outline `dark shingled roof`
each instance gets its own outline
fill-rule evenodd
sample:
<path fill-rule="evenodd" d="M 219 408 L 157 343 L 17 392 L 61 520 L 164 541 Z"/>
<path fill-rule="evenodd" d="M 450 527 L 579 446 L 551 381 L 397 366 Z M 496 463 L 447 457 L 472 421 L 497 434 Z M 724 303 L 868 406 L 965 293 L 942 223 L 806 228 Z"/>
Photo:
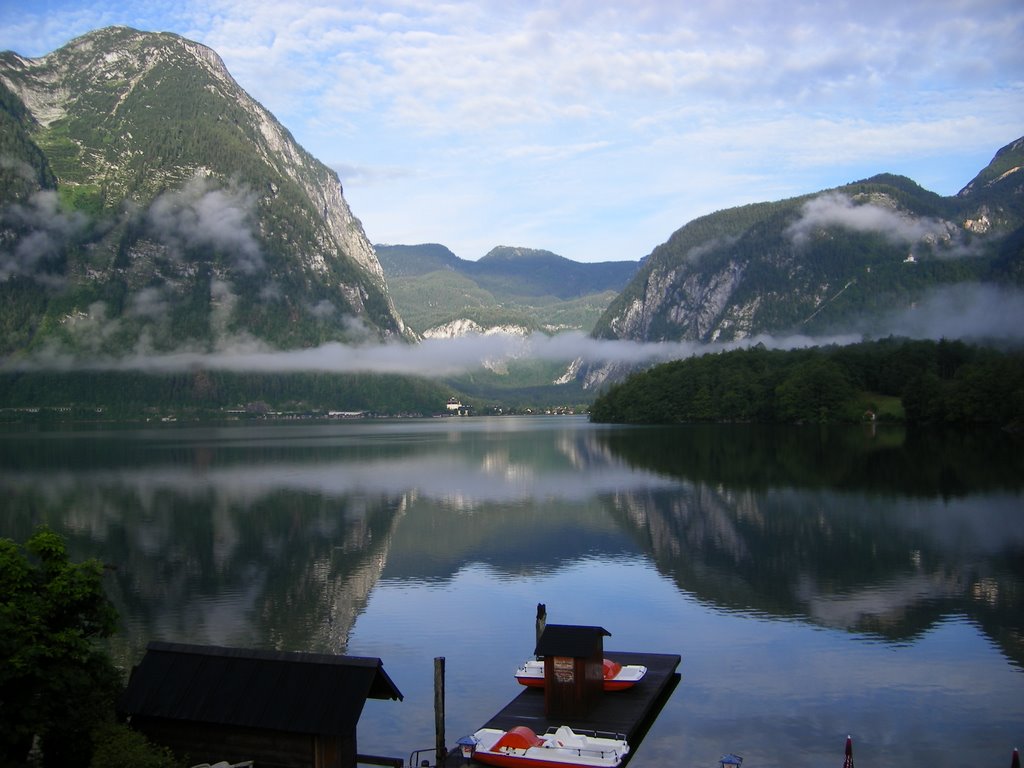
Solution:
<path fill-rule="evenodd" d="M 339 734 L 353 732 L 367 698 L 402 700 L 403 696 L 385 672 L 379 658 L 273 651 L 151 642 L 142 661 L 133 669 L 129 684 L 119 703 L 122 712 L 133 715 L 311 734 Z"/>
<path fill-rule="evenodd" d="M 600 627 L 590 626 L 562 625 L 554 625 L 548 624 L 545 628 L 537 643 L 534 655 L 541 656 L 588 657 L 602 647 L 602 637 L 611 635 L 608 631 Z"/>

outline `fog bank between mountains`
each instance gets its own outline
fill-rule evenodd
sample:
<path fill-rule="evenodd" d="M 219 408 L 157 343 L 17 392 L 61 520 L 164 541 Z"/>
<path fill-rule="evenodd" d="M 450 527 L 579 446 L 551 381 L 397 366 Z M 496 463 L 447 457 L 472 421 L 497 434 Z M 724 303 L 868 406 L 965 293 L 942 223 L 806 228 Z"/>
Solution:
<path fill-rule="evenodd" d="M 688 357 L 762 345 L 770 349 L 788 349 L 837 344 L 843 345 L 891 335 L 922 339 L 961 339 L 967 341 L 1024 342 L 1024 290 L 965 283 L 936 290 L 912 307 L 865 322 L 859 327 L 823 337 L 794 334 L 760 335 L 728 343 L 650 342 L 594 339 L 578 331 L 549 336 L 538 333 L 526 337 L 500 333 L 467 336 L 451 339 L 426 339 L 419 343 L 351 344 L 330 343 L 314 348 L 279 352 L 249 338 L 226 343 L 213 352 L 184 349 L 162 354 L 134 353 L 121 358 L 75 358 L 55 348 L 26 359 L 5 361 L 0 368 L 7 371 L 68 370 L 129 370 L 163 373 L 202 369 L 244 372 L 283 372 L 370 373 L 420 376 L 430 378 L 455 376 L 513 360 L 532 360 L 644 366 Z"/>

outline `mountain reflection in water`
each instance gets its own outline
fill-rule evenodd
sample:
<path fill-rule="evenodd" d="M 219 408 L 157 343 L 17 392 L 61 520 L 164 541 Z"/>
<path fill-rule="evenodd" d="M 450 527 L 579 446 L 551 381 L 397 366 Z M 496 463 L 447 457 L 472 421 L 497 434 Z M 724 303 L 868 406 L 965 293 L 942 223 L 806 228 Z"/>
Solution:
<path fill-rule="evenodd" d="M 0 487 L 5 499 L 0 534 L 22 541 L 43 521 L 66 535 L 76 557 L 95 556 L 116 566 L 108 587 L 124 622 L 113 652 L 128 667 L 151 639 L 380 656 L 407 700 L 368 708 L 360 724 L 361 750 L 396 755 L 432 743 L 431 656 L 447 656 L 449 741 L 479 725 L 518 692 L 510 672 L 533 651 L 533 607 L 545 601 L 553 622 L 604 625 L 611 633 L 606 648 L 683 654 L 683 681 L 631 763 L 634 768 L 672 763 L 713 765 L 721 752 L 738 751 L 753 765 L 809 765 L 835 757 L 847 732 L 855 732 L 859 761 L 922 763 L 957 765 L 1000 761 L 1024 733 L 1024 461 L 1020 441 L 1000 433 L 906 433 L 899 428 L 773 429 L 746 426 L 604 427 L 576 418 L 542 417 L 136 429 L 7 430 L 0 445 Z"/>

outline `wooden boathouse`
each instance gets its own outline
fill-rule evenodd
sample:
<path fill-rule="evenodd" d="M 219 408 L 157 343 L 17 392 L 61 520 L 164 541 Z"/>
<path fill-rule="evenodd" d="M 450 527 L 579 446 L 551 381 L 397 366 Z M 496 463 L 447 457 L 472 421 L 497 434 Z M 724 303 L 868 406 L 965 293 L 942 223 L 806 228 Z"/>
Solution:
<path fill-rule="evenodd" d="M 401 700 L 403 696 L 385 672 L 379 658 L 271 651 L 151 642 L 142 661 L 133 669 L 127 688 L 119 702 L 119 710 L 130 719 L 130 725 L 153 741 L 188 757 L 189 763 L 254 760 L 259 768 L 352 768 L 360 763 L 402 766 L 402 759 L 357 755 L 356 726 L 367 698 Z"/>

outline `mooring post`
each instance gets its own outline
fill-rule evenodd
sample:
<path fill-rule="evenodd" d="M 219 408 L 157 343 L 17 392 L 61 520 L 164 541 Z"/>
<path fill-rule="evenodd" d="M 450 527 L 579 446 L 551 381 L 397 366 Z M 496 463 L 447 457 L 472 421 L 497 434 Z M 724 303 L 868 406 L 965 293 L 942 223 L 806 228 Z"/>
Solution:
<path fill-rule="evenodd" d="M 443 765 L 447 754 L 445 744 L 445 657 L 434 657 L 434 698 L 435 720 L 436 752 L 436 765 Z"/>
<path fill-rule="evenodd" d="M 542 633 L 543 634 L 546 624 L 546 605 L 538 602 L 536 616 L 536 644 L 539 644 Z"/>

